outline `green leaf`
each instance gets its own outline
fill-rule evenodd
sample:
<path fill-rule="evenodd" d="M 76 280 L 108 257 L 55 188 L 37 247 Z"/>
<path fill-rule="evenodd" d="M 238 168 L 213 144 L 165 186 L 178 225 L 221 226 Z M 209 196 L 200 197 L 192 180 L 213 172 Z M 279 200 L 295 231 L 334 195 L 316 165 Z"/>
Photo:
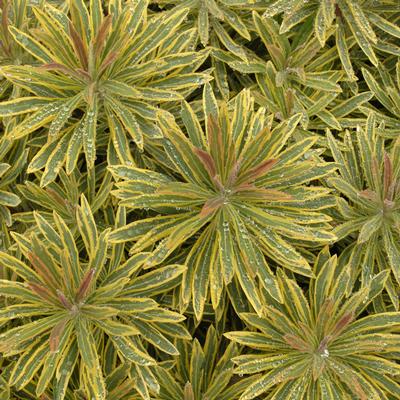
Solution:
<path fill-rule="evenodd" d="M 114 99 L 109 103 L 115 115 L 120 121 L 140 149 L 143 149 L 143 134 L 137 121 L 135 117 L 128 107 L 117 101 Z"/>
<path fill-rule="evenodd" d="M 50 102 L 54 102 L 54 99 L 42 97 L 22 97 L 14 99 L 8 101 L 4 101 L 0 103 L 0 117 L 6 117 L 11 116 L 37 111 Z"/>
<path fill-rule="evenodd" d="M 25 387 L 42 365 L 46 356 L 48 352 L 48 343 L 43 341 L 39 345 L 35 344 L 28 349 L 22 356 L 20 356 L 11 373 L 10 380 L 9 379 L 10 384 L 14 386 L 20 390 Z"/>
<path fill-rule="evenodd" d="M 87 163 L 91 169 L 94 165 L 96 154 L 96 138 L 97 128 L 98 108 L 98 104 L 96 100 L 92 102 L 92 103 L 88 109 L 86 114 L 84 118 L 84 124 L 82 128 L 82 141 Z"/>
<path fill-rule="evenodd" d="M 137 329 L 142 336 L 149 342 L 162 351 L 168 354 L 175 355 L 179 355 L 179 352 L 173 344 L 167 339 L 156 329 L 150 324 L 146 322 L 139 319 L 131 319 L 132 323 Z"/>
<path fill-rule="evenodd" d="M 19 205 L 21 201 L 19 197 L 15 194 L 1 190 L 0 191 L 0 204 L 6 206 L 15 207 Z"/>
<path fill-rule="evenodd" d="M 369 240 L 374 234 L 376 232 L 381 228 L 383 222 L 381 213 L 376 215 L 372 216 L 365 223 L 361 228 L 358 238 L 358 243 L 363 243 Z"/>
<path fill-rule="evenodd" d="M 44 63 L 49 63 L 53 62 L 53 57 L 51 53 L 42 45 L 36 40 L 22 31 L 18 29 L 14 26 L 10 26 L 9 30 L 15 40 L 28 52 L 41 62 Z"/>
<path fill-rule="evenodd" d="M 56 136 L 64 126 L 70 117 L 74 110 L 78 108 L 82 100 L 82 93 L 79 94 L 66 101 L 61 109 L 58 113 L 55 118 L 51 123 L 49 129 L 49 136 Z"/>
<path fill-rule="evenodd" d="M 91 208 L 85 196 L 83 194 L 81 197 L 81 205 L 77 209 L 77 224 L 86 248 L 91 258 L 94 258 L 96 254 L 98 239 L 97 227 L 92 213 Z"/>
<path fill-rule="evenodd" d="M 156 364 L 155 360 L 142 351 L 137 348 L 129 339 L 122 337 L 111 336 L 111 340 L 115 345 L 120 354 L 126 359 L 136 364 L 146 366 L 154 365 Z"/>
<path fill-rule="evenodd" d="M 78 347 L 84 364 L 87 368 L 91 369 L 95 369 L 99 363 L 95 340 L 92 332 L 91 327 L 85 319 L 81 318 L 77 318 L 75 322 L 75 326 L 76 336 Z"/>
<path fill-rule="evenodd" d="M 109 335 L 116 336 L 131 336 L 139 334 L 139 330 L 133 326 L 122 323 L 108 319 L 109 320 L 103 319 L 105 320 L 95 320 L 94 323 L 105 332 Z"/>

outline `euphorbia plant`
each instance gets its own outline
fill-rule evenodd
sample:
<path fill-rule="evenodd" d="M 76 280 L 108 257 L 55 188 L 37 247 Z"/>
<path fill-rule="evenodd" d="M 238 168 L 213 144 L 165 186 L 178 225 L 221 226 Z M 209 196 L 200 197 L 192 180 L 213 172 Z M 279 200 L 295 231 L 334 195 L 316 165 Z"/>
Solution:
<path fill-rule="evenodd" d="M 316 278 L 311 280 L 308 293 L 304 293 L 298 284 L 283 273 L 279 273 L 278 279 L 284 300 L 282 304 L 276 302 L 270 296 L 266 296 L 264 313 L 262 317 L 250 313 L 240 315 L 248 325 L 258 331 L 239 331 L 226 333 L 227 338 L 257 351 L 233 358 L 237 374 L 249 374 L 262 373 L 260 377 L 245 390 L 240 399 L 245 400 L 253 399 L 262 394 L 268 393 L 268 399 L 354 399 L 367 400 L 394 399 L 400 391 L 400 385 L 394 378 L 400 374 L 399 355 L 399 342 L 400 312 L 388 312 L 363 314 L 371 302 L 382 290 L 389 271 L 383 271 L 373 277 L 368 285 L 358 290 L 353 290 L 351 282 L 351 267 L 338 265 L 336 256 L 331 257 L 325 249 L 320 255 L 314 267 Z"/>
<path fill-rule="evenodd" d="M 150 266 L 159 264 L 180 245 L 197 234 L 186 259 L 187 268 L 182 285 L 181 298 L 184 309 L 192 297 L 196 316 L 200 320 L 209 287 L 213 306 L 217 308 L 224 289 L 233 279 L 237 281 L 256 311 L 261 312 L 262 306 L 255 277 L 280 302 L 281 295 L 265 255 L 295 272 L 308 276 L 312 275 L 308 261 L 291 243 L 301 240 L 304 245 L 326 243 L 335 238 L 329 231 L 329 217 L 320 211 L 335 204 L 335 200 L 324 187 L 303 185 L 334 170 L 334 165 L 305 158 L 305 153 L 316 141 L 312 136 L 292 145 L 290 139 L 301 117 L 297 114 L 286 122 L 276 125 L 271 117 L 266 116 L 265 109 L 254 110 L 254 102 L 248 91 L 242 91 L 231 103 L 218 105 L 209 85 L 206 85 L 203 96 L 203 110 L 206 117 L 205 133 L 192 109 L 186 103 L 182 108 L 182 117 L 188 136 L 177 126 L 173 119 L 161 117 L 161 127 L 165 136 L 164 147 L 179 179 L 152 171 L 123 166 L 112 167 L 111 171 L 117 179 L 122 179 L 114 193 L 120 200 L 120 204 L 132 209 L 149 208 L 166 215 L 161 215 L 133 222 L 113 232 L 109 238 L 114 242 L 136 241 L 133 250 L 144 249 L 159 242 L 146 263 Z"/>
<path fill-rule="evenodd" d="M 361 272 L 363 282 L 367 283 L 373 274 L 388 267 L 391 268 L 392 273 L 386 284 L 386 289 L 395 307 L 399 307 L 398 296 L 396 287 L 400 282 L 400 142 L 396 140 L 390 150 L 385 150 L 385 141 L 383 136 L 378 133 L 379 128 L 376 123 L 374 113 L 370 113 L 364 129 L 360 127 L 356 130 L 354 140 L 348 131 L 344 137 L 345 150 L 341 150 L 341 143 L 328 133 L 328 142 L 334 158 L 339 166 L 339 176 L 330 178 L 328 182 L 338 190 L 343 197 L 338 203 L 341 218 L 338 222 L 335 232 L 340 239 L 347 245 L 342 257 L 348 258 L 353 265 L 361 265 L 361 268 L 353 268 L 353 279 Z"/>
<path fill-rule="evenodd" d="M 400 116 L 399 11 L 395 0 L 0 0 L 0 400 L 400 400 L 399 302 L 400 276 Z"/>
<path fill-rule="evenodd" d="M 140 0 L 131 6 L 120 9 L 111 5 L 106 16 L 100 2 L 91 2 L 89 10 L 83 1 L 72 1 L 67 14 L 48 4 L 43 8 L 32 8 L 41 28 L 34 30 L 29 35 L 14 27 L 9 28 L 12 35 L 37 61 L 35 65 L 4 66 L 0 69 L 3 76 L 16 86 L 24 90 L 28 95 L 0 103 L 0 117 L 27 115 L 24 119 L 8 129 L 7 135 L 14 140 L 44 127 L 48 127 L 48 141 L 28 166 L 31 172 L 44 168 L 48 163 L 58 172 L 65 162 L 68 174 L 74 169 L 83 148 L 88 167 L 93 168 L 96 157 L 96 146 L 99 127 L 104 127 L 99 131 L 110 138 L 121 162 L 134 162 L 129 150 L 129 141 L 133 141 L 139 149 L 143 149 L 145 137 L 155 138 L 162 136 L 157 124 L 157 111 L 159 103 L 181 100 L 184 94 L 210 79 L 207 74 L 194 72 L 207 56 L 207 51 L 195 52 L 191 50 L 192 32 L 179 32 L 180 25 L 187 14 L 187 9 L 149 16 L 147 12 L 148 0 Z M 45 185 L 56 177 L 54 171 L 50 176 L 44 175 L 41 184 Z"/>
<path fill-rule="evenodd" d="M 194 339 L 192 343 L 188 341 L 181 341 L 176 345 L 180 351 L 180 356 L 176 361 L 176 365 L 169 370 L 160 367 L 156 367 L 156 372 L 160 385 L 160 393 L 155 396 L 154 400 L 168 400 L 172 399 L 187 400 L 200 400 L 204 399 L 215 400 L 237 400 L 248 385 L 255 380 L 255 377 L 248 377 L 235 381 L 232 358 L 239 354 L 238 346 L 232 342 L 225 346 L 221 337 L 219 337 L 214 328 L 210 326 L 206 334 L 203 347 L 198 340 Z"/>
<path fill-rule="evenodd" d="M 336 42 L 344 69 L 351 79 L 357 80 L 351 65 L 351 59 L 349 55 L 349 47 L 356 43 L 371 63 L 376 67 L 379 62 L 376 53 L 376 49 L 390 54 L 395 47 L 392 43 L 399 37 L 399 31 L 396 22 L 396 16 L 398 5 L 395 0 L 386 0 L 382 2 L 376 2 L 368 0 L 345 0 L 325 1 L 313 0 L 306 3 L 298 0 L 277 0 L 267 5 L 263 17 L 272 17 L 283 13 L 280 29 L 280 33 L 286 33 L 301 25 L 307 17 L 312 24 L 315 36 L 323 47 L 327 39 L 329 30 L 336 24 Z"/>
<path fill-rule="evenodd" d="M 0 281 L 0 294 L 11 300 L 0 312 L 0 321 L 14 321 L 0 335 L 0 352 L 7 357 L 18 356 L 9 378 L 9 385 L 19 389 L 24 388 L 37 373 L 36 395 L 40 396 L 50 384 L 54 399 L 64 399 L 67 386 L 75 367 L 79 368 L 81 382 L 89 398 L 106 399 L 106 388 L 103 372 L 103 361 L 98 353 L 100 342 L 108 342 L 121 359 L 132 364 L 130 375 L 135 378 L 137 392 L 144 398 L 148 398 L 148 385 L 157 381 L 149 367 L 158 364 L 141 343 L 143 339 L 167 354 L 177 355 L 178 351 L 168 337 L 190 338 L 189 333 L 179 323 L 184 317 L 172 311 L 161 308 L 156 301 L 149 297 L 171 288 L 167 285 L 183 272 L 184 268 L 179 265 L 170 265 L 143 275 L 137 275 L 148 254 L 140 252 L 122 263 L 123 252 L 114 245 L 109 253 L 108 230 L 98 231 L 86 199 L 82 197 L 81 205 L 77 208 L 78 239 L 68 228 L 63 220 L 55 213 L 52 226 L 39 213 L 35 215 L 39 233 L 32 233 L 29 238 L 22 235 L 13 235 L 27 261 L 22 261 L 5 252 L 0 253 L 0 261 L 3 266 L 13 271 L 23 282 L 4 279 Z M 123 223 L 125 213 L 121 209 L 117 217 L 118 223 Z"/>

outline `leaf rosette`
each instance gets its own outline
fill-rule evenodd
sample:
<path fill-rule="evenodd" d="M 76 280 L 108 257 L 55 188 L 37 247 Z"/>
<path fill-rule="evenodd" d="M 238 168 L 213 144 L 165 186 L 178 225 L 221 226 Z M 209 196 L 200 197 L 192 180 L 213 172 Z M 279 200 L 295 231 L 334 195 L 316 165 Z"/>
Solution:
<path fill-rule="evenodd" d="M 105 399 L 107 395 L 101 343 L 108 343 L 107 347 L 113 349 L 115 356 L 130 364 L 130 376 L 135 380 L 135 389 L 144 399 L 148 398 L 148 387 L 157 388 L 157 381 L 151 369 L 158 362 L 149 353 L 145 343 L 169 355 L 179 354 L 171 340 L 175 338 L 190 339 L 190 335 L 180 322 L 186 318 L 175 312 L 163 308 L 151 297 L 172 289 L 185 268 L 180 265 L 166 265 L 158 270 L 139 274 L 148 253 L 138 253 L 123 262 L 123 247 L 116 245 L 109 247 L 108 237 L 109 228 L 99 233 L 86 198 L 82 197 L 81 204 L 77 210 L 78 240 L 60 217 L 55 213 L 52 225 L 37 212 L 35 218 L 40 234 L 32 234 L 28 237 L 18 234 L 13 235 L 26 262 L 4 252 L 0 253 L 2 267 L 12 270 L 21 280 L 1 279 L 0 284 L 0 295 L 9 300 L 0 313 L 0 321 L 12 321 L 0 335 L 0 351 L 5 357 L 18 356 L 8 380 L 9 385 L 19 390 L 24 388 L 37 376 L 36 395 L 40 397 L 51 384 L 53 399 L 64 399 L 68 384 L 75 369 L 79 367 L 81 384 L 90 398 Z M 116 218 L 122 224 L 125 214 L 122 208 Z"/>
<path fill-rule="evenodd" d="M 210 86 L 204 88 L 203 105 L 206 122 L 205 132 L 191 107 L 185 102 L 182 109 L 182 118 L 188 133 L 188 138 L 171 118 L 161 118 L 161 127 L 165 136 L 164 147 L 178 179 L 166 174 L 125 166 L 109 167 L 118 181 L 114 195 L 120 199 L 120 204 L 132 209 L 152 209 L 160 215 L 135 221 L 111 233 L 110 240 L 115 243 L 135 240 L 134 251 L 158 244 L 146 262 L 148 266 L 159 264 L 190 238 L 195 239 L 185 261 L 189 269 L 184 276 L 181 293 L 182 303 L 187 305 L 192 297 L 196 317 L 201 318 L 209 286 L 213 307 L 217 309 L 224 287 L 232 282 L 243 290 L 254 309 L 261 312 L 262 304 L 258 294 L 257 280 L 279 301 L 280 295 L 274 276 L 264 254 L 280 265 L 310 277 L 312 272 L 307 260 L 294 245 L 313 246 L 335 240 L 328 223 L 330 218 L 321 211 L 332 206 L 336 201 L 330 194 L 329 189 L 315 185 L 307 187 L 306 183 L 331 173 L 335 168 L 334 164 L 306 158 L 305 153 L 315 144 L 316 138 L 310 137 L 295 143 L 290 142 L 301 116 L 297 115 L 273 127 L 273 118 L 265 116 L 265 109 L 254 110 L 254 102 L 247 90 L 243 91 L 232 101 L 219 107 Z"/>
<path fill-rule="evenodd" d="M 245 400 L 253 399 L 262 394 L 268 393 L 268 399 L 359 399 L 364 400 L 395 399 L 400 390 L 400 386 L 396 379 L 400 373 L 399 358 L 399 336 L 400 312 L 375 312 L 370 307 L 367 316 L 365 312 L 372 301 L 382 290 L 388 275 L 388 270 L 381 272 L 373 277 L 368 285 L 354 292 L 351 280 L 351 267 L 338 265 L 336 256 L 330 257 L 329 252 L 325 249 L 320 255 L 314 267 L 316 278 L 311 280 L 308 293 L 304 293 L 298 283 L 281 272 L 277 276 L 284 300 L 282 304 L 276 302 L 268 296 L 264 299 L 266 306 L 262 317 L 252 313 L 240 315 L 254 331 L 237 331 L 224 334 L 235 342 L 255 350 L 245 355 L 241 355 L 233 359 L 238 374 L 249 374 L 262 373 L 260 377 L 245 390 L 240 399 Z"/>
<path fill-rule="evenodd" d="M 105 15 L 100 1 L 92 1 L 88 10 L 83 0 L 70 2 L 69 12 L 63 12 L 47 3 L 43 8 L 33 6 L 33 12 L 41 27 L 28 34 L 12 26 L 10 31 L 16 41 L 36 59 L 36 65 L 9 65 L 0 68 L 2 75 L 17 87 L 23 89 L 26 95 L 0 103 L 0 116 L 13 120 L 17 117 L 17 123 L 7 130 L 7 136 L 14 140 L 25 136 L 42 128 L 48 128 L 47 142 L 29 164 L 28 172 L 40 170 L 51 162 L 54 172 L 41 180 L 42 187 L 55 179 L 60 168 L 65 164 L 68 175 L 75 168 L 80 154 L 84 153 L 88 168 L 94 167 L 99 140 L 98 135 L 107 135 L 120 161 L 135 164 L 129 149 L 130 142 L 134 142 L 139 150 L 143 150 L 145 138 L 154 139 L 162 136 L 157 123 L 157 114 L 160 104 L 180 100 L 200 85 L 212 78 L 204 72 L 195 72 L 208 55 L 207 50 L 196 52 L 192 51 L 193 31 L 180 31 L 180 25 L 188 13 L 186 9 L 149 16 L 147 11 L 148 1 L 142 0 L 123 7 L 114 7 L 111 1 Z"/>

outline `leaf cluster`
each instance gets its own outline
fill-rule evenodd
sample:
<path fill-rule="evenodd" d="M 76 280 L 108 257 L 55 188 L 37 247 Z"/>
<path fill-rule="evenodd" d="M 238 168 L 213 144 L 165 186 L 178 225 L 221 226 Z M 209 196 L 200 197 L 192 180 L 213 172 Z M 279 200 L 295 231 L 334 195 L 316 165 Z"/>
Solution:
<path fill-rule="evenodd" d="M 400 399 L 400 88 L 399 9 L 397 0 L 38 0 L 1 0 L 0 9 L 0 400 L 393 400 Z"/>

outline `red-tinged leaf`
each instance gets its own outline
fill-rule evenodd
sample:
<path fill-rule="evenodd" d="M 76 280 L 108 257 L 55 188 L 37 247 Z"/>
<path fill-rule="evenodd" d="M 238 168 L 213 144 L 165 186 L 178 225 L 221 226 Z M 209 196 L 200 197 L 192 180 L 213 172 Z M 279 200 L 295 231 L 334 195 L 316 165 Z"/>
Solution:
<path fill-rule="evenodd" d="M 359 195 L 369 200 L 374 201 L 378 201 L 378 195 L 374 192 L 368 189 L 367 189 L 360 192 L 359 191 Z"/>
<path fill-rule="evenodd" d="M 327 298 L 324 302 L 319 310 L 316 322 L 316 326 L 322 326 L 324 321 L 332 315 L 334 308 L 335 304 L 333 300 L 331 298 Z"/>
<path fill-rule="evenodd" d="M 43 299 L 47 301 L 52 302 L 54 301 L 54 297 L 50 290 L 43 286 L 39 284 L 37 284 L 33 282 L 29 282 L 28 281 L 27 286 L 30 290 Z"/>
<path fill-rule="evenodd" d="M 82 66 L 86 71 L 88 67 L 88 56 L 87 49 L 84 43 L 75 28 L 71 22 L 69 22 L 69 30 L 73 45 L 74 46 L 75 52 L 81 63 Z"/>
<path fill-rule="evenodd" d="M 347 313 L 337 322 L 332 331 L 331 336 L 334 337 L 338 336 L 354 319 L 354 313 L 350 312 L 351 313 Z"/>
<path fill-rule="evenodd" d="M 212 180 L 215 184 L 218 189 L 222 192 L 226 189 L 225 188 L 221 181 L 220 175 L 219 174 L 215 175 L 212 179 Z"/>
<path fill-rule="evenodd" d="M 224 198 L 222 197 L 218 197 L 207 200 L 207 201 L 204 205 L 199 215 L 201 217 L 199 218 L 204 218 L 208 216 L 218 210 L 224 203 Z"/>
<path fill-rule="evenodd" d="M 234 192 L 237 193 L 235 192 L 252 191 L 258 189 L 256 188 L 258 187 L 251 183 L 243 183 L 236 187 L 235 186 Z"/>
<path fill-rule="evenodd" d="M 98 75 L 100 76 L 110 64 L 112 64 L 115 59 L 117 58 L 118 54 L 118 52 L 114 51 L 109 53 L 102 63 L 100 69 L 99 67 L 99 71 Z"/>
<path fill-rule="evenodd" d="M 96 36 L 94 47 L 95 51 L 95 56 L 98 57 L 103 49 L 106 42 L 106 39 L 111 27 L 112 20 L 112 16 L 111 15 L 107 15 L 104 19 L 102 23 Z"/>
<path fill-rule="evenodd" d="M 50 287 L 53 287 L 57 286 L 57 282 L 55 280 L 53 275 L 42 260 L 35 254 L 31 252 L 28 254 L 28 258 L 31 264 L 34 268 L 37 273 L 42 277 L 43 281 L 47 283 Z"/>
<path fill-rule="evenodd" d="M 215 116 L 209 115 L 207 121 L 209 132 L 210 137 L 209 138 L 209 146 L 211 147 L 217 145 L 221 150 L 223 146 L 222 137 L 222 132 L 217 120 L 216 120 Z"/>
<path fill-rule="evenodd" d="M 72 304 L 69 301 L 65 295 L 62 291 L 57 289 L 57 295 L 60 302 L 65 308 L 70 310 L 72 308 Z"/>
<path fill-rule="evenodd" d="M 65 207 L 67 204 L 67 200 L 60 196 L 59 193 L 54 190 L 50 188 L 46 188 L 46 191 L 49 196 L 50 196 L 63 207 Z"/>
<path fill-rule="evenodd" d="M 60 340 L 63 333 L 66 325 L 68 321 L 69 320 L 65 319 L 55 325 L 50 334 L 49 340 L 50 342 L 50 351 L 55 353 L 58 349 Z"/>
<path fill-rule="evenodd" d="M 318 347 L 318 352 L 322 354 L 323 353 L 327 350 L 327 346 L 329 342 L 329 341 L 333 338 L 329 335 L 323 338 Z"/>
<path fill-rule="evenodd" d="M 76 296 L 76 301 L 82 301 L 86 296 L 95 275 L 96 269 L 92 268 L 86 273 L 78 290 Z"/>
<path fill-rule="evenodd" d="M 194 150 L 195 153 L 209 174 L 211 179 L 212 178 L 217 174 L 215 162 L 214 161 L 210 154 L 203 150 L 199 148 L 195 147 Z"/>
<path fill-rule="evenodd" d="M 39 67 L 42 69 L 47 70 L 59 70 L 63 72 L 70 73 L 70 68 L 62 64 L 55 62 L 50 62 L 52 63 L 43 64 Z"/>
<path fill-rule="evenodd" d="M 81 75 L 82 75 L 83 78 L 85 78 L 90 81 L 91 79 L 90 75 L 89 74 L 89 73 L 84 70 L 80 68 L 77 68 L 76 71 Z"/>
<path fill-rule="evenodd" d="M 360 396 L 360 400 L 368 400 L 368 396 L 367 395 L 362 388 L 362 387 L 358 381 L 355 382 L 355 387 L 354 389 L 355 393 L 359 395 Z M 354 382 L 353 380 L 352 382 Z"/>
<path fill-rule="evenodd" d="M 338 4 L 335 4 L 335 15 L 339 20 L 339 18 L 343 19 L 343 15 L 341 10 Z"/>
<path fill-rule="evenodd" d="M 267 44 L 266 47 L 272 58 L 274 59 L 275 63 L 276 64 L 281 65 L 282 70 L 283 69 L 285 65 L 285 62 L 286 58 L 281 49 L 277 46 L 273 44 Z"/>
<path fill-rule="evenodd" d="M 227 181 L 227 187 L 232 187 L 236 181 L 238 176 L 239 171 L 241 164 L 241 162 L 236 160 L 229 174 Z"/>
<path fill-rule="evenodd" d="M 392 209 L 393 207 L 396 203 L 393 201 L 387 200 L 389 199 L 384 199 L 384 202 L 383 200 L 384 205 L 386 208 L 387 209 Z"/>
<path fill-rule="evenodd" d="M 96 97 L 96 84 L 97 83 L 93 82 L 88 85 L 87 94 L 87 101 L 90 106 L 91 109 L 93 109 L 95 105 Z"/>
<path fill-rule="evenodd" d="M 242 176 L 240 178 L 241 181 L 249 182 L 253 182 L 253 181 L 267 173 L 268 171 L 272 169 L 274 165 L 278 162 L 278 159 L 270 159 L 261 163 L 257 166 L 249 170 Z"/>
<path fill-rule="evenodd" d="M 312 349 L 309 343 L 306 342 L 297 336 L 293 334 L 285 334 L 283 337 L 284 341 L 292 348 L 301 352 L 308 352 L 306 353 L 312 352 Z"/>
<path fill-rule="evenodd" d="M 85 76 L 80 76 L 82 75 L 78 73 L 78 70 L 73 70 L 62 64 L 57 63 L 53 62 L 55 63 L 42 64 L 40 68 L 47 70 L 53 71 L 53 70 L 62 72 L 68 75 L 68 76 L 71 75 L 76 77 L 79 79 L 85 78 L 88 76 L 87 72 Z"/>
<path fill-rule="evenodd" d="M 376 184 L 380 182 L 379 175 L 379 164 L 377 159 L 374 155 L 372 158 L 371 165 L 371 171 L 373 179 L 373 180 L 375 183 Z M 377 187 L 374 189 L 378 189 L 378 185 Z"/>

